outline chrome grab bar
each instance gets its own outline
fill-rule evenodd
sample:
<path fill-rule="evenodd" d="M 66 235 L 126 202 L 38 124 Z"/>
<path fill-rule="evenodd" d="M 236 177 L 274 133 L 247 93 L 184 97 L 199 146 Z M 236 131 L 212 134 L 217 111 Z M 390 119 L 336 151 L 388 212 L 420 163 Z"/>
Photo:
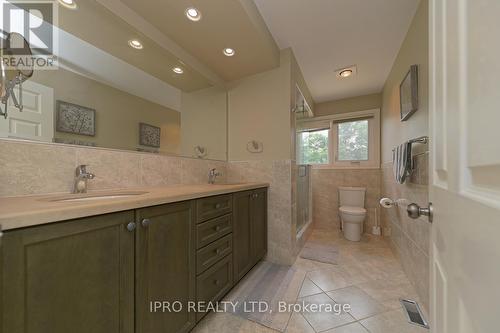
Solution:
<path fill-rule="evenodd" d="M 422 137 L 415 138 L 407 141 L 408 143 L 413 144 L 415 143 L 426 144 L 429 142 L 429 137 L 427 136 L 420 136 Z M 391 150 L 393 151 L 396 149 L 394 148 Z"/>

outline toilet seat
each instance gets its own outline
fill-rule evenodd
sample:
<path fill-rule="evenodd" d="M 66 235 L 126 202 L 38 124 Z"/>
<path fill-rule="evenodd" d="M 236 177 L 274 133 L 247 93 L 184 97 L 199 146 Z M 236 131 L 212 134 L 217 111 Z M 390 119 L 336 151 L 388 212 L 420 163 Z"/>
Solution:
<path fill-rule="evenodd" d="M 366 209 L 365 209 L 361 207 L 345 206 L 341 206 L 339 209 L 340 212 L 343 213 L 350 215 L 357 216 L 364 216 L 366 213 Z"/>

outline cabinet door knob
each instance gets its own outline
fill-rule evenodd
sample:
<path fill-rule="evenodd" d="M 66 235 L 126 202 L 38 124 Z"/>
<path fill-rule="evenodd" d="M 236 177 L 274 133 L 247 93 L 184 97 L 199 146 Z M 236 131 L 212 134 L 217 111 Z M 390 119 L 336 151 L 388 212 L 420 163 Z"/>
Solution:
<path fill-rule="evenodd" d="M 216 249 L 216 251 L 215 251 L 217 255 L 221 253 L 221 250 L 220 249 Z"/>
<path fill-rule="evenodd" d="M 220 226 L 219 226 L 217 226 L 214 228 L 217 233 L 221 228 Z"/>
<path fill-rule="evenodd" d="M 132 232 L 133 231 L 136 229 L 136 223 L 134 222 L 129 222 L 126 227 L 128 231 Z"/>
<path fill-rule="evenodd" d="M 221 204 L 220 203 L 216 203 L 218 204 L 215 204 L 215 209 L 220 209 L 221 208 Z"/>
<path fill-rule="evenodd" d="M 144 227 L 148 227 L 151 223 L 151 220 L 149 219 L 144 219 L 141 221 L 141 225 Z"/>
<path fill-rule="evenodd" d="M 220 281 L 218 280 L 214 280 L 214 284 L 218 286 L 219 284 L 220 286 Z"/>

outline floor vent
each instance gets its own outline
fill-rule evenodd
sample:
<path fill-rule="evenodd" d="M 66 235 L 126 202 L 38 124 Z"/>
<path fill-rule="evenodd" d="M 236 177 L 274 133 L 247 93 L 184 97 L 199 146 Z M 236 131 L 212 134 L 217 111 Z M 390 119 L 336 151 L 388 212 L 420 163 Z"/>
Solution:
<path fill-rule="evenodd" d="M 427 322 L 424 318 L 420 308 L 417 302 L 410 300 L 401 299 L 400 301 L 402 305 L 408 320 L 411 324 L 415 325 L 429 329 L 429 326 Z"/>

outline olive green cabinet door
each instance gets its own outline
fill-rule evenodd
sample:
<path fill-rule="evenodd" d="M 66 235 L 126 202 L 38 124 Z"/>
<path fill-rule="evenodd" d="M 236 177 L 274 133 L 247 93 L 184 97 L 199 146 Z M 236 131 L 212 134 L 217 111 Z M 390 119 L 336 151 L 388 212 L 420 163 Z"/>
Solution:
<path fill-rule="evenodd" d="M 246 191 L 242 192 L 234 193 L 233 198 L 233 258 L 234 280 L 236 282 L 240 280 L 253 266 L 253 258 L 251 236 L 252 229 L 251 222 L 252 196 L 254 191 Z"/>
<path fill-rule="evenodd" d="M 2 311 L 2 333 L 134 333 L 134 231 L 127 230 L 127 224 L 134 221 L 134 213 L 130 211 L 4 232 L 2 243 L 2 289 L 1 293 Z"/>
<path fill-rule="evenodd" d="M 137 254 L 136 259 L 136 333 L 154 333 L 187 332 L 195 325 L 195 313 L 187 311 L 188 301 L 195 301 L 195 271 L 194 202 L 182 202 L 152 207 L 137 210 L 137 221 L 138 225 L 136 247 Z M 170 304 L 172 311 L 160 309 L 155 310 L 153 302 L 167 302 L 162 304 Z"/>
<path fill-rule="evenodd" d="M 251 231 L 252 253 L 253 264 L 255 264 L 264 257 L 267 252 L 267 189 L 258 189 L 253 192 L 251 204 Z"/>

